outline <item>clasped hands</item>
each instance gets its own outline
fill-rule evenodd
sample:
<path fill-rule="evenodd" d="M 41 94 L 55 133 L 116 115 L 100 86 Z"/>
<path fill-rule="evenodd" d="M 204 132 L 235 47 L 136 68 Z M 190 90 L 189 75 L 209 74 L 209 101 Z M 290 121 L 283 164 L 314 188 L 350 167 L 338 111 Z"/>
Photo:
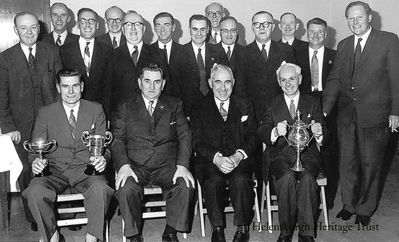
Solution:
<path fill-rule="evenodd" d="M 244 157 L 243 156 L 240 152 L 236 152 L 236 153 L 228 157 L 226 156 L 222 156 L 221 154 L 217 154 L 214 159 L 214 163 L 218 168 L 219 170 L 225 174 L 227 174 L 234 170 L 239 164 Z"/>
<path fill-rule="evenodd" d="M 313 134 L 316 139 L 321 137 L 323 134 L 323 132 L 321 124 L 318 122 L 316 122 L 313 120 L 312 119 L 310 127 Z M 284 121 L 278 123 L 275 130 L 275 136 L 277 137 L 282 136 L 286 136 L 288 123 L 285 119 Z"/>

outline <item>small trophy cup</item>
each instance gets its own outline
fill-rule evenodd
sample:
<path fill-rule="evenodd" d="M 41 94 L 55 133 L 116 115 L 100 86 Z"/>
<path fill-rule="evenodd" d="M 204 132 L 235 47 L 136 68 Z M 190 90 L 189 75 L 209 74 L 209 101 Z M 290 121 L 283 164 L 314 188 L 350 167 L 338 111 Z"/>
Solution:
<path fill-rule="evenodd" d="M 284 135 L 284 137 L 289 145 L 295 148 L 297 152 L 297 158 L 295 163 L 291 170 L 298 172 L 301 172 L 305 170 L 302 165 L 300 158 L 300 154 L 304 149 L 310 142 L 314 136 L 312 134 L 311 138 L 307 130 L 313 123 L 306 125 L 300 118 L 300 112 L 301 111 L 297 110 L 297 115 L 295 123 L 293 125 L 289 125 L 290 129 L 289 133 L 288 134 L 288 139 Z"/>
<path fill-rule="evenodd" d="M 23 146 L 25 150 L 31 153 L 35 154 L 39 154 L 39 158 L 43 160 L 44 154 L 53 152 L 57 147 L 57 143 L 54 139 L 50 142 L 46 142 L 43 138 L 38 138 L 35 142 L 31 143 L 29 143 L 26 141 L 24 141 Z M 50 173 L 48 164 L 47 160 L 46 166 L 41 173 L 35 175 L 35 177 L 39 177 L 48 176 Z"/>
<path fill-rule="evenodd" d="M 102 135 L 94 134 L 90 134 L 89 131 L 84 131 L 81 135 L 81 139 L 82 141 L 88 148 L 91 156 L 97 157 L 103 155 L 104 151 L 105 148 L 110 144 L 113 139 L 113 136 L 111 132 L 107 131 L 106 131 L 104 136 Z M 91 162 L 90 161 L 87 165 L 87 169 L 83 172 L 87 175 L 100 175 L 100 172 L 97 171 Z"/>

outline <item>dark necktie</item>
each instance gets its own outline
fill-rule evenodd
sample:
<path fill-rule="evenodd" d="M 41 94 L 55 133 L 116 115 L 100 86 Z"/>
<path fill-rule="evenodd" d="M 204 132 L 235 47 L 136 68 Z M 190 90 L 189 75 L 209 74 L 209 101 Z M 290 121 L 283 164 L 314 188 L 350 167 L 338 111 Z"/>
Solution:
<path fill-rule="evenodd" d="M 69 120 L 68 120 L 71 132 L 73 139 L 75 139 L 76 122 L 76 119 L 74 115 L 74 110 L 72 109 L 71 108 L 70 113 Z"/>
<path fill-rule="evenodd" d="M 227 52 L 227 56 L 229 62 L 230 61 L 231 55 L 231 51 L 230 46 L 226 47 L 228 48 Z"/>
<path fill-rule="evenodd" d="M 226 121 L 228 116 L 228 113 L 223 106 L 224 104 L 224 102 L 221 102 L 220 104 L 219 111 L 224 121 Z"/>
<path fill-rule="evenodd" d="M 219 43 L 217 41 L 217 37 L 218 33 L 216 31 L 214 34 L 214 43 Z"/>
<path fill-rule="evenodd" d="M 154 102 L 155 101 L 149 101 L 148 110 L 148 111 L 151 117 L 153 114 L 153 106 L 152 106 Z"/>
<path fill-rule="evenodd" d="M 113 49 L 116 49 L 118 46 L 116 39 L 116 35 L 115 37 L 114 35 L 112 43 Z"/>
<path fill-rule="evenodd" d="M 362 38 L 359 38 L 357 42 L 357 44 L 355 50 L 354 56 L 353 69 L 353 73 L 354 73 L 359 62 L 361 55 L 362 49 L 361 51 L 361 46 L 360 42 L 362 41 Z"/>
<path fill-rule="evenodd" d="M 34 57 L 32 53 L 32 49 L 33 51 L 32 47 L 27 48 L 29 49 L 28 63 L 30 68 L 33 68 L 34 66 Z"/>
<path fill-rule="evenodd" d="M 266 62 L 268 58 L 267 52 L 265 48 L 266 45 L 264 44 L 262 44 L 262 48 L 261 52 L 265 60 Z"/>
<path fill-rule="evenodd" d="M 167 63 L 169 63 L 168 58 L 167 50 L 167 46 L 165 44 L 163 50 Z"/>
<path fill-rule="evenodd" d="M 197 61 L 198 66 L 199 70 L 200 78 L 200 89 L 201 93 L 205 96 L 208 92 L 208 85 L 206 81 L 206 74 L 205 67 L 201 52 L 201 48 L 198 48 Z"/>
<path fill-rule="evenodd" d="M 289 108 L 290 114 L 293 120 L 294 119 L 295 119 L 296 114 L 296 110 L 295 106 L 294 101 L 295 100 L 291 99 L 290 106 Z"/>
<path fill-rule="evenodd" d="M 58 37 L 56 41 L 56 45 L 59 46 L 61 46 L 62 45 L 61 40 L 61 35 L 58 35 Z"/>
<path fill-rule="evenodd" d="M 84 58 L 84 64 L 85 62 L 87 76 L 89 76 L 90 72 L 90 64 L 91 66 L 90 59 L 90 53 L 89 46 L 90 42 L 86 42 L 86 46 L 84 50 L 85 57 Z"/>
<path fill-rule="evenodd" d="M 136 46 L 134 46 L 134 51 L 132 52 L 132 56 L 131 54 L 135 67 L 137 65 L 138 57 L 138 47 Z"/>
<path fill-rule="evenodd" d="M 315 50 L 312 57 L 311 62 L 311 80 L 312 86 L 314 89 L 314 91 L 318 91 L 319 75 L 319 65 L 317 55 L 318 51 L 316 50 Z"/>

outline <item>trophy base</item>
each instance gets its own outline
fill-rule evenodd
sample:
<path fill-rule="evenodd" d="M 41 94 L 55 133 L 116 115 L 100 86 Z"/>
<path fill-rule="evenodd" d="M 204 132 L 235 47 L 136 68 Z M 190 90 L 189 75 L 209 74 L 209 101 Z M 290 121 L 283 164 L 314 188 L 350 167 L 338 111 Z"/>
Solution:
<path fill-rule="evenodd" d="M 302 172 L 306 169 L 302 167 L 294 167 L 290 168 L 290 169 L 296 172 Z"/>
<path fill-rule="evenodd" d="M 89 164 L 88 163 L 86 170 L 84 172 L 85 174 L 90 176 L 101 175 L 102 173 L 97 171 L 94 167 L 93 165 Z"/>

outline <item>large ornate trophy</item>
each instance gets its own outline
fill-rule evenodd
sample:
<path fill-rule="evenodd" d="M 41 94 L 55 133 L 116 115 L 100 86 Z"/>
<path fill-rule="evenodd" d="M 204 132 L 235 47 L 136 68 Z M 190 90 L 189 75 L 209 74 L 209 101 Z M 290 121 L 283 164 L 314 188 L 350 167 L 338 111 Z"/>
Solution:
<path fill-rule="evenodd" d="M 43 160 L 44 154 L 53 152 L 57 147 L 57 142 L 53 139 L 52 141 L 48 142 L 46 141 L 42 138 L 38 138 L 35 142 L 29 143 L 26 141 L 24 141 L 23 146 L 25 150 L 31 153 L 35 154 L 39 154 L 39 159 Z M 36 174 L 35 177 L 40 177 L 47 176 L 50 174 L 49 167 L 47 159 L 46 166 L 41 173 Z"/>
<path fill-rule="evenodd" d="M 300 118 L 300 112 L 298 108 L 297 113 L 297 115 L 295 123 L 293 125 L 289 125 L 290 129 L 288 133 L 288 139 L 284 135 L 284 137 L 289 145 L 295 148 L 297 152 L 297 158 L 295 163 L 291 170 L 298 172 L 301 172 L 305 170 L 302 165 L 300 158 L 300 154 L 304 149 L 310 142 L 314 136 L 310 136 L 308 131 L 307 130 L 310 126 L 314 124 L 314 120 L 311 124 L 305 124 Z"/>
<path fill-rule="evenodd" d="M 103 155 L 105 148 L 112 142 L 113 138 L 113 136 L 111 132 L 107 131 L 106 130 L 105 135 L 92 134 L 88 131 L 84 131 L 81 135 L 81 139 L 83 142 L 88 148 L 91 156 L 97 157 Z M 90 175 L 98 175 L 101 173 L 97 171 L 96 170 L 91 162 L 87 163 L 87 168 L 84 172 L 85 174 Z"/>

